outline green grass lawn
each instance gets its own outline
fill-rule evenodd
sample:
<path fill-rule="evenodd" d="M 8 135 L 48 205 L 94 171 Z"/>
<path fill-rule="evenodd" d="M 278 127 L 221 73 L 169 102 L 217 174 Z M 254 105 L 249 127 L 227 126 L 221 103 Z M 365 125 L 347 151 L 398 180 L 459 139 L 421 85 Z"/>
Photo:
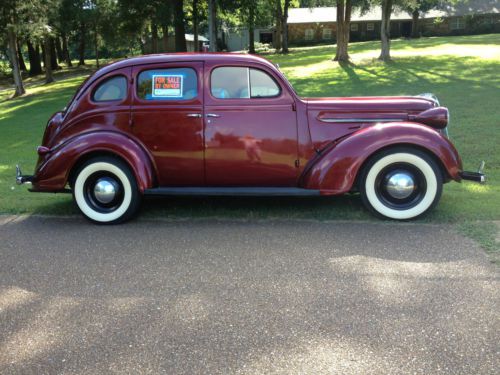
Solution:
<path fill-rule="evenodd" d="M 333 46 L 310 47 L 294 49 L 287 55 L 270 55 L 266 57 L 279 64 L 301 96 L 317 96 L 411 95 L 426 92 L 435 92 L 443 105 L 449 107 L 451 114 L 450 135 L 463 158 L 465 168 L 475 170 L 481 160 L 485 160 L 489 184 L 481 185 L 467 182 L 446 184 L 440 205 L 423 220 L 434 222 L 460 222 L 482 220 L 500 220 L 500 34 L 462 37 L 428 38 L 412 41 L 394 41 L 392 45 L 394 61 L 387 65 L 376 61 L 379 51 L 379 42 L 352 43 L 351 48 L 353 63 L 342 67 L 331 61 L 334 50 Z M 58 81 L 49 85 L 33 82 L 25 97 L 6 101 L 9 91 L 0 91 L 0 213 L 76 214 L 70 195 L 29 193 L 25 186 L 16 186 L 14 182 L 15 164 L 20 163 L 25 173 L 31 173 L 36 159 L 35 147 L 40 143 L 44 127 L 51 113 L 65 106 L 77 87 L 89 72 L 75 72 L 71 75 L 61 75 Z M 357 195 L 339 197 L 270 199 L 266 198 L 239 199 L 231 198 L 175 198 L 149 199 L 144 203 L 143 216 L 181 217 L 296 218 L 339 219 L 371 219 L 370 215 L 365 211 Z"/>

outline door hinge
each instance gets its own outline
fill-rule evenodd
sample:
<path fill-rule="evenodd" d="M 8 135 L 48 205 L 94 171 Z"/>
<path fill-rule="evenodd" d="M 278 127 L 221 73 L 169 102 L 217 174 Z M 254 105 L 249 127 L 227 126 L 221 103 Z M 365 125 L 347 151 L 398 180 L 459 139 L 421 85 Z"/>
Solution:
<path fill-rule="evenodd" d="M 295 160 L 295 167 L 298 168 L 300 167 L 300 162 L 297 158 L 297 160 Z"/>

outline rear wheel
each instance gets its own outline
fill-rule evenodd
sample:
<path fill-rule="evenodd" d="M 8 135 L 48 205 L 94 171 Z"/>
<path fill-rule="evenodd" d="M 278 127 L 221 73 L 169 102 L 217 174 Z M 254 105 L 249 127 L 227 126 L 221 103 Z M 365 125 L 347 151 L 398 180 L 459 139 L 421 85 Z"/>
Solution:
<path fill-rule="evenodd" d="M 77 171 L 72 185 L 73 197 L 79 209 L 85 217 L 94 222 L 106 224 L 111 224 L 125 221 L 133 217 L 140 205 L 140 195 L 135 177 L 129 167 L 121 160 L 110 157 L 98 157 L 85 162 Z"/>
<path fill-rule="evenodd" d="M 439 166 L 430 156 L 423 152 L 415 149 L 398 147 L 381 152 L 376 155 L 366 164 L 361 173 L 360 188 L 363 202 L 368 209 L 380 216 L 392 219 L 403 220 L 415 218 L 426 213 L 438 203 L 442 192 L 443 179 Z"/>

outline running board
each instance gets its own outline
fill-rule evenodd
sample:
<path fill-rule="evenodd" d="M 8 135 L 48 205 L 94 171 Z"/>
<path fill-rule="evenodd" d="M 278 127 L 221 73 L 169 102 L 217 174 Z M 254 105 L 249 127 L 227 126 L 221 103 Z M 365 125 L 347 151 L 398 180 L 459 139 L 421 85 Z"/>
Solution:
<path fill-rule="evenodd" d="M 320 190 L 305 189 L 301 188 L 287 187 L 282 188 L 280 187 L 158 187 L 160 188 L 146 189 L 144 192 L 145 195 L 162 196 L 320 196 Z"/>

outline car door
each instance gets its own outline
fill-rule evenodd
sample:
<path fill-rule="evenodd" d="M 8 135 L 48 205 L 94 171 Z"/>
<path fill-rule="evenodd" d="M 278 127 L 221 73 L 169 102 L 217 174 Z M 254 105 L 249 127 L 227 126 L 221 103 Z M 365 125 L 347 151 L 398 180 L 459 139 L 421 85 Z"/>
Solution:
<path fill-rule="evenodd" d="M 134 91 L 131 113 L 131 124 L 133 134 L 141 140 L 152 154 L 157 168 L 159 186 L 200 186 L 204 185 L 203 134 L 203 103 L 202 86 L 203 62 L 175 62 L 143 65 L 134 67 L 133 72 L 134 82 Z"/>
<path fill-rule="evenodd" d="M 231 66 L 206 62 L 205 67 L 205 162 L 206 181 L 208 186 L 245 186 L 278 187 L 297 186 L 297 123 L 294 100 L 267 68 L 258 64 L 253 65 Z"/>

